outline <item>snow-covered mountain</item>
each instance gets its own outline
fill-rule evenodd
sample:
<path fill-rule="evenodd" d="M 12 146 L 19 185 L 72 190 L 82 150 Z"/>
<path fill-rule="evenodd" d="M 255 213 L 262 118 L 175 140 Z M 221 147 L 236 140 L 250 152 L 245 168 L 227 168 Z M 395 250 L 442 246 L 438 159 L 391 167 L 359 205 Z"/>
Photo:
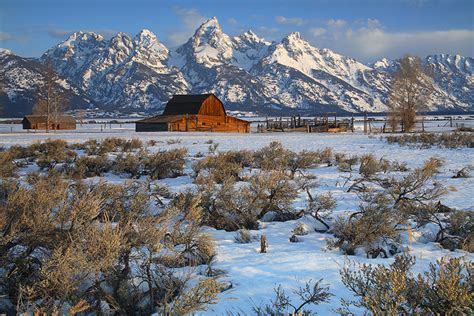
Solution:
<path fill-rule="evenodd" d="M 295 32 L 288 35 L 280 41 L 271 43 L 259 37 L 250 30 L 232 38 L 223 32 L 216 17 L 203 23 L 189 40 L 177 49 L 171 50 L 161 43 L 151 31 L 145 29 L 132 38 L 126 34 L 120 33 L 108 40 L 93 32 L 76 32 L 65 41 L 51 48 L 38 59 L 21 58 L 6 51 L 0 51 L 0 78 L 3 84 L 2 100 L 10 111 L 27 112 L 34 102 L 34 93 L 41 82 L 41 69 L 50 60 L 63 81 L 65 89 L 74 95 L 73 107 L 95 107 L 125 111 L 159 111 L 173 94 L 214 92 L 231 109 L 250 110 L 262 113 L 289 110 L 311 113 L 338 110 L 353 112 L 376 112 L 385 111 L 391 76 L 397 69 L 397 61 L 382 59 L 369 66 L 329 50 L 314 47 Z M 474 110 L 474 91 L 473 58 L 448 55 L 427 56 L 424 61 L 433 71 L 436 87 L 430 109 Z"/>
<path fill-rule="evenodd" d="M 41 93 L 41 86 L 43 86 L 45 79 L 43 74 L 46 72 L 45 66 L 36 59 L 24 58 L 14 55 L 10 50 L 0 49 L 0 112 L 2 116 L 14 117 L 29 114 L 36 100 L 38 93 Z M 60 76 L 55 82 L 57 86 L 62 92 L 76 107 L 83 108 L 91 107 L 92 102 L 82 92 L 75 88 L 70 83 L 66 78 Z"/>
<path fill-rule="evenodd" d="M 60 75 L 66 77 L 88 96 L 106 108 L 122 110 L 133 109 L 142 109 L 147 110 L 161 107 L 163 103 L 176 93 L 185 93 L 187 89 L 187 84 L 178 68 L 169 67 L 165 64 L 169 56 L 169 51 L 163 44 L 159 42 L 154 34 L 147 30 L 143 30 L 133 38 L 123 33 L 119 33 L 107 42 L 98 34 L 77 32 L 72 35 L 64 42 L 46 52 L 41 58 L 42 62 L 51 61 Z"/>

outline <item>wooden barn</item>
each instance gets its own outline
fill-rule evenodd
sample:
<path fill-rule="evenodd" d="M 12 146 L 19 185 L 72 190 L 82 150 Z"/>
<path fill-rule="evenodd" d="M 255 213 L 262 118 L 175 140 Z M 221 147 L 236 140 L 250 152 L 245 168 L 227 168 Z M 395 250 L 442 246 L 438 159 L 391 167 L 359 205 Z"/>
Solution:
<path fill-rule="evenodd" d="M 73 116 L 64 115 L 59 117 L 56 119 L 51 119 L 50 117 L 49 128 L 51 130 L 76 130 L 76 121 Z M 47 115 L 26 115 L 22 121 L 23 129 L 46 130 L 47 122 Z"/>
<path fill-rule="evenodd" d="M 136 132 L 163 131 L 198 131 L 221 132 L 250 133 L 250 122 L 227 115 L 223 103 L 213 94 L 203 94 L 201 95 L 174 95 L 168 102 L 162 115 L 144 119 L 136 122 Z"/>

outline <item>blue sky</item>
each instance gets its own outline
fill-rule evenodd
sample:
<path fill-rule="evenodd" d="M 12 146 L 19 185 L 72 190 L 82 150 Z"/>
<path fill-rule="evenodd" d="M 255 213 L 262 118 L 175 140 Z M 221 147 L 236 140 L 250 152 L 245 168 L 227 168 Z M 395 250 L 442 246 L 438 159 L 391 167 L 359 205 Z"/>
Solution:
<path fill-rule="evenodd" d="M 217 17 L 224 32 L 230 35 L 236 35 L 250 28 L 258 35 L 271 41 L 279 40 L 289 32 L 298 31 L 314 46 L 322 48 L 326 47 L 365 62 L 371 62 L 383 57 L 396 58 L 408 53 L 419 55 L 446 53 L 474 56 L 474 0 L 356 0 L 268 1 L 229 0 L 225 1 L 175 1 L 71 0 L 0 0 L 0 47 L 7 48 L 22 56 L 40 56 L 44 51 L 63 40 L 71 33 L 78 30 L 95 31 L 109 37 L 118 32 L 123 32 L 133 35 L 145 27 L 155 33 L 160 41 L 171 47 L 184 43 L 204 20 L 213 16 Z"/>

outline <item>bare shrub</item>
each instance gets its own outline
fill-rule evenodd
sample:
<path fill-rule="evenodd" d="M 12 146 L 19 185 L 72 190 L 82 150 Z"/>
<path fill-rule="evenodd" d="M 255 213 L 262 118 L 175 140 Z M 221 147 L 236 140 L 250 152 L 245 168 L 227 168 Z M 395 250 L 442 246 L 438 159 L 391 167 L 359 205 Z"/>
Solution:
<path fill-rule="evenodd" d="M 101 176 L 105 173 L 109 172 L 111 168 L 112 164 L 110 160 L 105 156 L 82 156 L 77 158 L 75 162 L 75 166 L 72 172 L 72 176 L 79 178 Z"/>
<path fill-rule="evenodd" d="M 254 152 L 254 161 L 253 166 L 260 169 L 268 171 L 272 170 L 284 172 L 289 172 L 292 178 L 294 177 L 296 173 L 309 168 L 314 168 L 325 161 L 328 148 L 321 152 L 319 151 L 310 151 L 306 150 L 296 153 L 285 148 L 281 143 L 274 141 L 268 145 Z M 333 155 L 331 151 L 329 155 Z"/>
<path fill-rule="evenodd" d="M 160 179 L 176 177 L 182 175 L 185 163 L 185 158 L 187 153 L 187 149 L 183 148 L 173 149 L 166 151 L 162 151 L 152 154 L 148 155 L 145 159 L 144 164 L 145 172 L 153 179 Z"/>
<path fill-rule="evenodd" d="M 291 301 L 289 295 L 288 297 L 280 284 L 274 290 L 275 294 L 275 298 L 268 304 L 257 306 L 254 303 L 253 310 L 258 315 L 312 315 L 311 311 L 303 309 L 307 306 L 312 305 L 318 305 L 325 302 L 328 302 L 331 296 L 334 296 L 329 291 L 329 287 L 322 285 L 322 278 L 313 284 L 312 280 L 305 283 L 305 285 L 293 290 L 293 293 L 298 297 L 298 303 Z"/>
<path fill-rule="evenodd" d="M 271 211 L 276 213 L 276 218 L 273 220 L 279 220 L 283 221 L 291 219 L 295 219 L 297 215 L 292 207 L 292 203 L 297 196 L 297 190 L 296 186 L 286 174 L 276 171 L 269 171 L 267 172 L 261 172 L 250 177 L 248 190 L 251 192 L 248 199 L 252 201 L 258 211 L 258 219 L 262 218 L 267 213 Z"/>
<path fill-rule="evenodd" d="M 392 161 L 390 167 L 390 171 L 405 172 L 409 171 L 409 169 L 406 162 Z"/>
<path fill-rule="evenodd" d="M 347 218 L 339 217 L 334 224 L 333 231 L 335 238 L 328 240 L 328 244 L 331 248 L 334 247 L 340 248 L 345 254 L 354 255 L 357 248 L 363 248 L 366 253 L 367 257 L 377 258 L 381 253 L 385 258 L 397 253 L 397 241 L 399 234 L 396 229 L 398 222 L 392 211 L 391 204 L 391 200 L 382 193 L 367 193 L 362 196 L 362 202 L 357 211 L 353 213 Z"/>
<path fill-rule="evenodd" d="M 170 214 L 176 214 L 182 217 L 173 225 L 173 229 L 170 233 L 170 238 L 172 242 L 172 257 L 168 256 L 166 265 L 171 267 L 194 266 L 208 263 L 215 254 L 213 239 L 208 235 L 201 233 L 201 226 L 203 222 L 203 210 L 200 205 L 201 199 L 200 195 L 196 195 L 186 191 L 185 193 L 179 194 L 175 197 L 166 211 Z"/>
<path fill-rule="evenodd" d="M 12 177 L 14 176 L 16 171 L 17 171 L 17 166 L 14 161 L 14 156 L 10 151 L 6 151 L 4 152 L 0 152 L 0 177 Z"/>
<path fill-rule="evenodd" d="M 75 152 L 69 149 L 67 143 L 63 140 L 48 140 L 41 143 L 31 145 L 33 146 L 35 155 L 37 159 L 37 165 L 42 169 L 51 169 L 55 167 L 58 163 L 70 163 L 74 160 L 76 156 Z"/>
<path fill-rule="evenodd" d="M 359 161 L 359 157 L 355 155 L 351 156 L 352 157 L 347 157 L 344 155 L 339 155 L 336 159 L 338 171 L 345 172 L 352 172 L 353 170 L 353 166 L 357 164 Z"/>
<path fill-rule="evenodd" d="M 453 211 L 448 217 L 446 225 L 439 230 L 443 232 L 443 234 L 438 234 L 439 237 L 438 240 L 443 247 L 451 250 L 460 249 L 470 252 L 474 252 L 474 216 L 472 212 L 466 211 Z"/>
<path fill-rule="evenodd" d="M 217 184 L 212 177 L 206 176 L 199 176 L 196 178 L 197 190 L 202 197 L 202 201 L 201 205 L 205 211 L 204 220 L 207 225 L 220 229 L 234 231 L 242 228 L 253 229 L 258 228 L 258 220 L 271 211 L 275 215 L 273 219 L 282 221 L 290 219 L 294 219 L 298 216 L 292 207 L 292 203 L 297 195 L 297 189 L 295 184 L 291 182 L 289 176 L 283 173 L 275 171 L 268 171 L 250 176 L 248 182 L 237 186 L 234 180 L 230 178 L 225 180 L 222 184 Z"/>
<path fill-rule="evenodd" d="M 220 185 L 215 183 L 210 177 L 199 177 L 196 179 L 197 189 L 202 198 L 201 202 L 201 206 L 204 210 L 204 215 L 203 220 L 205 224 L 218 229 L 224 229 L 228 231 L 235 231 L 239 229 L 258 229 L 258 214 L 259 210 L 255 201 L 253 198 L 254 196 L 247 186 L 239 188 L 235 187 L 235 182 L 229 179 L 225 181 Z"/>
<path fill-rule="evenodd" d="M 474 134 L 470 133 L 449 132 L 447 133 L 427 133 L 407 135 L 397 136 L 387 136 L 386 139 L 389 144 L 397 143 L 401 146 L 412 146 L 422 148 L 429 148 L 433 146 L 443 147 L 448 148 L 460 148 L 464 147 L 473 148 L 474 146 Z"/>
<path fill-rule="evenodd" d="M 148 314 L 163 306 L 191 312 L 193 308 L 203 309 L 207 303 L 215 302 L 219 287 L 215 280 L 200 279 L 197 283 L 200 288 L 192 287 L 193 293 L 189 293 L 190 288 L 185 286 L 190 279 L 182 280 L 175 275 L 173 271 L 163 266 L 160 259 L 165 254 L 163 241 L 169 227 L 173 227 L 173 233 L 181 238 L 178 248 L 180 254 L 197 255 L 213 256 L 213 245 L 197 227 L 198 220 L 188 214 L 177 221 L 182 209 L 172 208 L 158 213 L 151 209 L 147 186 L 137 183 L 129 183 L 122 185 L 72 183 L 62 180 L 57 176 L 38 176 L 28 178 L 31 183 L 27 186 L 15 181 L 3 182 L 0 197 L 0 248 L 2 255 L 0 259 L 0 295 L 10 300 L 14 309 L 13 313 L 41 313 L 48 314 L 81 310 L 94 313 Z M 143 285 L 138 287 L 136 281 Z"/>
<path fill-rule="evenodd" d="M 99 141 L 95 139 L 90 139 L 83 143 L 79 143 L 72 145 L 72 148 L 82 150 L 84 150 L 86 154 L 91 155 L 103 155 L 108 153 L 117 152 L 129 152 L 143 148 L 143 143 L 141 140 L 134 138 L 130 140 L 114 137 L 108 137 L 103 140 Z"/>
<path fill-rule="evenodd" d="M 153 147 L 157 145 L 158 141 L 151 139 L 153 140 L 149 140 L 147 143 L 147 146 Z"/>
<path fill-rule="evenodd" d="M 368 154 L 361 157 L 360 160 L 359 174 L 365 179 L 369 179 L 373 178 L 375 174 L 382 171 L 381 165 L 374 155 L 370 154 Z"/>
<path fill-rule="evenodd" d="M 332 148 L 326 147 L 326 148 L 319 152 L 320 158 L 322 162 L 328 164 L 326 165 L 330 166 L 332 165 L 332 161 L 334 158 L 334 154 Z"/>
<path fill-rule="evenodd" d="M 173 139 L 169 139 L 166 141 L 168 145 L 180 144 L 182 141 L 181 139 L 177 138 Z"/>
<path fill-rule="evenodd" d="M 114 137 L 107 137 L 100 143 L 99 152 L 100 155 L 113 152 L 119 152 L 124 145 L 126 141 L 125 139 Z"/>
<path fill-rule="evenodd" d="M 118 156 L 115 160 L 113 164 L 113 171 L 118 174 L 126 173 L 132 178 L 139 178 L 143 171 L 143 164 L 144 154 L 128 154 L 122 154 Z"/>
<path fill-rule="evenodd" d="M 388 267 L 381 265 L 354 264 L 345 266 L 340 272 L 342 281 L 347 288 L 355 294 L 356 300 L 347 301 L 342 300 L 343 307 L 338 312 L 345 315 L 352 314 L 349 308 L 352 306 L 365 309 L 373 315 L 422 314 L 446 315 L 467 314 L 472 314 L 474 307 L 472 298 L 473 266 L 472 262 L 465 258 L 443 258 L 434 264 L 430 263 L 429 269 L 423 274 L 414 275 L 410 270 L 415 262 L 415 257 L 404 255 L 395 257 L 395 261 Z"/>
<path fill-rule="evenodd" d="M 90 155 L 99 155 L 100 153 L 100 144 L 98 140 L 94 139 L 90 139 L 82 143 L 75 143 L 70 146 L 72 149 L 79 150 L 83 150 L 85 154 Z"/>
<path fill-rule="evenodd" d="M 208 153 L 211 155 L 215 155 L 217 152 L 217 148 L 218 150 L 219 144 L 217 143 L 211 143 L 208 148 Z"/>
<path fill-rule="evenodd" d="M 122 151 L 125 152 L 130 152 L 136 150 L 142 149 L 143 147 L 143 143 L 140 139 L 134 138 L 125 141 L 122 146 Z"/>
<path fill-rule="evenodd" d="M 237 243 L 248 243 L 252 242 L 256 240 L 256 237 L 251 235 L 250 231 L 246 229 L 239 229 L 234 237 L 234 241 Z"/>
<path fill-rule="evenodd" d="M 292 152 L 284 148 L 280 142 L 273 141 L 268 145 L 258 150 L 254 153 L 254 159 L 255 167 L 265 170 L 283 170 L 287 169 L 289 161 L 293 155 Z"/>
<path fill-rule="evenodd" d="M 192 314 L 196 311 L 205 310 L 208 304 L 215 304 L 218 300 L 217 295 L 221 290 L 221 284 L 213 278 L 199 280 L 195 286 L 189 289 L 182 287 L 180 291 L 170 306 L 170 308 L 164 308 L 163 313 L 164 315 L 168 314 L 173 315 L 185 315 Z"/>
<path fill-rule="evenodd" d="M 292 231 L 293 236 L 294 235 L 301 236 L 306 235 L 308 234 L 308 230 L 307 226 L 304 223 L 300 222 L 299 222 Z"/>
<path fill-rule="evenodd" d="M 424 162 L 423 166 L 415 169 L 407 175 L 400 178 L 390 177 L 384 181 L 384 185 L 386 188 L 386 192 L 390 195 L 394 202 L 394 207 L 405 214 L 410 214 L 412 210 L 416 210 L 420 204 L 426 205 L 437 200 L 446 193 L 445 187 L 433 180 L 434 176 L 438 173 L 440 168 L 442 165 L 442 161 L 436 158 L 431 158 Z"/>
<path fill-rule="evenodd" d="M 213 155 L 209 155 L 195 163 L 192 167 L 196 175 L 198 175 L 204 171 L 217 183 L 223 183 L 227 179 L 231 179 L 236 181 L 240 180 L 240 174 L 243 170 L 244 167 L 250 166 L 252 157 L 251 151 L 229 151 Z"/>
<path fill-rule="evenodd" d="M 309 191 L 307 191 L 308 197 L 308 204 L 305 213 L 308 214 L 325 226 L 326 230 L 328 230 L 331 228 L 327 222 L 329 219 L 330 212 L 335 209 L 336 205 L 336 201 L 330 192 L 325 193 L 315 197 L 312 196 Z"/>
<path fill-rule="evenodd" d="M 302 172 L 302 170 L 317 167 L 321 162 L 321 157 L 320 152 L 303 150 L 303 151 L 296 153 L 292 153 L 288 154 L 288 168 L 290 172 L 292 178 L 295 176 L 296 172 Z"/>
<path fill-rule="evenodd" d="M 469 167 L 465 167 L 457 171 L 452 177 L 453 178 L 469 178 L 470 176 L 470 171 L 474 168 L 471 166 L 467 166 Z"/>
<path fill-rule="evenodd" d="M 35 157 L 34 150 L 36 149 L 32 146 L 27 146 L 13 145 L 8 149 L 8 153 L 9 151 L 13 157 L 13 159 L 22 159 L 31 158 Z"/>

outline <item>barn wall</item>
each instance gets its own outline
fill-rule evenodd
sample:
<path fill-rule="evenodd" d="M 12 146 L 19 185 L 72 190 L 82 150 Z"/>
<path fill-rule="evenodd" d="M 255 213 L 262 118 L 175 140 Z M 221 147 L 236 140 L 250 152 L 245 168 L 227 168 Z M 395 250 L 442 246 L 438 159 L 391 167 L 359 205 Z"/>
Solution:
<path fill-rule="evenodd" d="M 22 123 L 23 129 L 45 130 L 47 126 L 46 122 L 42 121 L 34 120 L 33 122 L 27 118 L 23 118 Z M 49 128 L 51 130 L 75 130 L 76 128 L 76 123 L 74 122 L 60 122 L 56 124 L 50 123 Z"/>
<path fill-rule="evenodd" d="M 75 130 L 76 128 L 76 124 L 72 123 L 59 123 L 58 125 L 57 123 L 56 129 L 63 130 Z"/>
<path fill-rule="evenodd" d="M 188 116 L 188 120 L 186 124 L 186 117 L 183 118 L 170 123 L 170 131 L 199 131 L 222 132 L 229 132 L 246 133 L 250 132 L 250 123 L 230 117 L 216 116 L 206 116 L 200 115 L 196 116 L 195 115 L 191 116 Z"/>

